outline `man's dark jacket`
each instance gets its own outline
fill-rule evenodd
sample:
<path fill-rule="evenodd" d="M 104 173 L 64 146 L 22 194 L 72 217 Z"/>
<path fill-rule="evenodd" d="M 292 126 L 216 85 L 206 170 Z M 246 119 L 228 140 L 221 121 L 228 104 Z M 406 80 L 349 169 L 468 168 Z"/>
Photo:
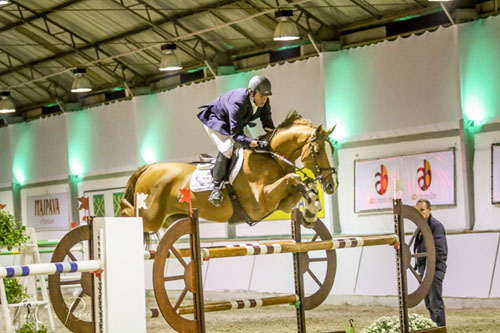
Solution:
<path fill-rule="evenodd" d="M 427 221 L 431 229 L 433 236 L 435 244 L 436 254 L 436 274 L 442 273 L 446 272 L 447 265 L 446 264 L 448 251 L 445 230 L 443 225 L 437 220 L 430 215 Z M 416 237 L 414 247 L 414 253 L 426 252 L 425 244 L 422 233 L 419 231 Z M 416 265 L 417 271 L 421 274 L 425 271 L 426 259 L 424 258 L 416 258 Z"/>
<path fill-rule="evenodd" d="M 263 107 L 259 107 L 254 115 L 248 91 L 246 88 L 239 88 L 230 91 L 222 95 L 212 102 L 207 105 L 201 106 L 205 109 L 196 116 L 208 127 L 222 134 L 230 136 L 237 142 L 247 148 L 252 140 L 244 135 L 244 127 L 254 120 L 260 117 L 263 128 L 274 128 L 274 124 L 272 120 L 269 98 Z"/>

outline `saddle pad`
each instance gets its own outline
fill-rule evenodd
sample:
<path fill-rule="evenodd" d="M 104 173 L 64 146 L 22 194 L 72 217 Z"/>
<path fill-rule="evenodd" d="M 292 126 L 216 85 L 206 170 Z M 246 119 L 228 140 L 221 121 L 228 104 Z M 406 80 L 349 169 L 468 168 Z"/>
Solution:
<path fill-rule="evenodd" d="M 195 169 L 191 177 L 190 186 L 190 190 L 193 192 L 200 192 L 211 191 L 213 188 L 212 179 L 211 168 L 206 168 L 206 164 L 202 164 L 203 167 Z M 229 182 L 232 184 L 241 169 L 243 162 L 243 148 L 240 148 L 233 153 L 236 154 L 236 161 L 233 167 L 229 173 Z"/>

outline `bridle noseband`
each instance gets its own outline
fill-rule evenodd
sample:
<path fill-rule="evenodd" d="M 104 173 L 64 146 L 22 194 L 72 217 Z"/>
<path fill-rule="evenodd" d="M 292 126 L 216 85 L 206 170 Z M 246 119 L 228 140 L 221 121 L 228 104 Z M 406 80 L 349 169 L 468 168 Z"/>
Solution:
<path fill-rule="evenodd" d="M 330 141 L 326 138 L 312 138 L 314 132 L 313 132 L 310 139 L 307 144 L 308 144 L 309 150 L 314 162 L 315 166 L 315 176 L 316 176 L 314 180 L 320 181 L 320 182 L 325 178 L 337 173 L 336 168 L 334 167 L 321 167 L 318 162 L 317 155 L 318 157 L 320 153 L 316 150 L 314 148 L 313 142 L 322 141 L 331 145 Z M 323 177 L 322 172 L 324 171 L 329 171 L 330 173 L 325 177 Z M 306 151 L 307 150 L 303 150 L 301 157 L 301 160 L 303 160 L 303 157 Z M 331 146 L 332 150 L 333 152 L 333 146 L 332 148 Z"/>

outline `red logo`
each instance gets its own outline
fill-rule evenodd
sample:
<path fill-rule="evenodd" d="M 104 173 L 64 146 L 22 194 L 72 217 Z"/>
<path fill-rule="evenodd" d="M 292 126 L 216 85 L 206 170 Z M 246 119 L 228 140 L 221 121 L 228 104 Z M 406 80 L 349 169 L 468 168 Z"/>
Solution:
<path fill-rule="evenodd" d="M 421 190 L 425 191 L 428 190 L 431 184 L 432 178 L 431 164 L 425 159 L 424 160 L 424 166 L 419 168 L 417 172 L 419 175 L 421 171 L 422 175 L 418 178 L 418 184 Z"/>
<path fill-rule="evenodd" d="M 386 191 L 388 186 L 388 176 L 386 167 L 382 164 L 381 167 L 381 171 L 375 174 L 375 178 L 379 177 L 379 179 L 375 184 L 375 188 L 377 192 L 379 195 L 383 195 Z"/>

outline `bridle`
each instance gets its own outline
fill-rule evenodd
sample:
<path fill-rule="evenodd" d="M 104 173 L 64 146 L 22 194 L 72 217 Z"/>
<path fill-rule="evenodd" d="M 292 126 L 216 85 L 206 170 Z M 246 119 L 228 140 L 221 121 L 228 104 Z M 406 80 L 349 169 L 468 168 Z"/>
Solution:
<path fill-rule="evenodd" d="M 316 150 L 313 143 L 319 141 L 323 141 L 329 144 L 333 151 L 334 149 L 330 141 L 325 137 L 323 138 L 319 137 L 312 139 L 314 130 L 310 138 L 307 143 L 311 155 L 315 166 L 315 176 L 314 181 L 321 181 L 325 178 L 329 177 L 334 174 L 337 174 L 336 168 L 332 166 L 333 167 L 321 167 L 318 162 L 318 158 L 320 152 Z M 301 156 L 301 160 L 305 160 L 303 158 L 306 152 L 306 149 L 303 149 Z M 321 174 L 325 171 L 329 171 L 326 177 Z"/>
<path fill-rule="evenodd" d="M 309 176 L 304 172 L 305 167 L 301 168 L 297 167 L 295 164 L 284 157 L 274 152 L 270 151 L 257 151 L 261 153 L 266 153 L 283 162 L 293 167 L 295 171 L 301 172 L 305 178 L 309 181 L 321 181 L 326 178 L 332 175 L 337 174 L 336 167 L 322 167 L 319 165 L 317 156 L 321 153 L 314 149 L 314 142 L 320 141 L 324 141 L 329 144 L 333 153 L 334 149 L 331 143 L 327 137 L 319 137 L 313 138 L 315 131 L 313 131 L 310 136 L 307 143 L 308 146 L 315 165 L 315 179 Z M 277 132 L 275 128 L 268 140 L 270 143 Z M 302 153 L 300 157 L 302 161 L 306 151 L 303 146 L 298 149 L 303 149 Z M 322 171 L 331 171 L 326 177 L 322 176 Z"/>

